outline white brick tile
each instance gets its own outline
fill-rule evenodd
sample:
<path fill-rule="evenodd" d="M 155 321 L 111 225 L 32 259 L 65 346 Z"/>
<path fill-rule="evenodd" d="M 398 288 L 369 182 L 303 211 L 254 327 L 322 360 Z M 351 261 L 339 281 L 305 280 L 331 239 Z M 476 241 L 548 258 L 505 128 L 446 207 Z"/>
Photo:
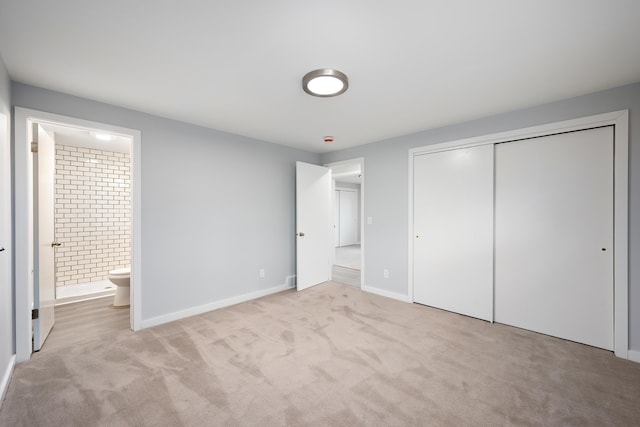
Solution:
<path fill-rule="evenodd" d="M 55 198 L 56 236 L 64 245 L 56 250 L 58 284 L 64 285 L 93 280 L 106 279 L 109 269 L 128 265 L 130 261 L 130 194 L 129 155 L 124 153 L 111 153 L 93 149 L 85 150 L 57 145 L 56 150 L 56 193 Z M 97 159 L 99 163 L 88 162 L 89 159 Z"/>

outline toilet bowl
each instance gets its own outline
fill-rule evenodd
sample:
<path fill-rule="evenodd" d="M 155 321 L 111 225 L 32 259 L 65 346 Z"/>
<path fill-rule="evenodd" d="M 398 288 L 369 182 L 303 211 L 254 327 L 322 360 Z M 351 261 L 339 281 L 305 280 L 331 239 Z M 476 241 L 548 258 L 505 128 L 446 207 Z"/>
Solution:
<path fill-rule="evenodd" d="M 116 269 L 109 272 L 108 277 L 109 281 L 117 286 L 113 307 L 123 307 L 121 308 L 129 307 L 130 303 L 130 267 Z"/>

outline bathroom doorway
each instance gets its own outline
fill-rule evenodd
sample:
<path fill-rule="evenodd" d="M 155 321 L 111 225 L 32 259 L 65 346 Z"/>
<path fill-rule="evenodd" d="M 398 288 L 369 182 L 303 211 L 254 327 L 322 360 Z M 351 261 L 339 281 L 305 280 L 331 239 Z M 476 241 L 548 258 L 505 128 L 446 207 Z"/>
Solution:
<path fill-rule="evenodd" d="M 140 273 L 134 260 L 139 259 L 140 190 L 139 179 L 140 149 L 140 131 L 15 107 L 16 121 L 16 219 L 16 242 L 25 242 L 16 246 L 16 354 L 19 361 L 28 360 L 32 350 L 39 350 L 32 344 L 39 326 L 39 308 L 46 310 L 55 304 L 59 307 L 82 300 L 94 299 L 97 304 L 104 302 L 107 308 L 112 300 L 115 287 L 106 279 L 110 270 L 131 266 L 131 277 L 129 291 L 131 303 L 127 310 L 118 310 L 120 319 L 125 315 L 125 322 L 134 330 L 140 329 Z M 49 138 L 48 143 L 55 146 L 54 209 L 54 238 L 52 242 L 38 242 L 38 184 L 36 156 L 33 151 L 38 149 L 39 127 Z M 52 301 L 41 301 L 40 294 L 38 254 L 33 249 L 51 245 L 54 249 L 55 281 L 52 296 Z"/>
<path fill-rule="evenodd" d="M 55 306 L 89 299 L 110 297 L 115 294 L 116 286 L 108 280 L 109 271 L 130 267 L 131 258 L 131 137 L 127 136 L 58 124 L 40 123 L 55 148 L 54 225 L 56 246 L 55 253 Z"/>
<path fill-rule="evenodd" d="M 363 282 L 363 254 L 362 247 L 364 230 L 363 226 L 364 176 L 363 159 L 356 159 L 327 165 L 332 169 L 333 191 L 333 245 L 332 280 L 344 284 L 360 288 Z"/>

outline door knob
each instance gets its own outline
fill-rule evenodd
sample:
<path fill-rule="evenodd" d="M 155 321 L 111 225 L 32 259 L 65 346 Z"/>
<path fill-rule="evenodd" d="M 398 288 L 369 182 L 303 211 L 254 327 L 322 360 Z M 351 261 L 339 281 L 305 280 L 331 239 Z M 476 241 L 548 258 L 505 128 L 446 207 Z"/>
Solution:
<path fill-rule="evenodd" d="M 59 242 L 55 242 L 55 241 L 51 243 L 51 247 L 59 247 L 63 244 Z"/>
<path fill-rule="evenodd" d="M 297 236 L 304 237 L 305 233 L 304 235 L 304 232 L 300 232 L 296 234 L 299 235 Z"/>
<path fill-rule="evenodd" d="M 5 248 L 4 247 L 0 247 L 0 252 L 5 251 Z"/>

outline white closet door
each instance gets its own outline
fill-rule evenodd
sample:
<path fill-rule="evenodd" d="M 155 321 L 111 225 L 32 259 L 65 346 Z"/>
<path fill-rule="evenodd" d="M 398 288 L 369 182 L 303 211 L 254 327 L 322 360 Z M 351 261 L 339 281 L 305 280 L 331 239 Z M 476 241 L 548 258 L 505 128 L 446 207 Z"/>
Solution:
<path fill-rule="evenodd" d="M 613 349 L 613 128 L 606 127 L 496 145 L 495 321 L 607 349 Z"/>
<path fill-rule="evenodd" d="M 344 191 L 339 191 L 340 195 L 340 246 L 345 246 L 357 244 L 358 220 L 357 197 L 357 192 L 353 191 Z"/>
<path fill-rule="evenodd" d="M 336 190 L 334 193 L 334 247 L 340 247 L 340 191 Z"/>
<path fill-rule="evenodd" d="M 414 301 L 420 303 L 490 321 L 493 319 L 493 145 L 481 146 L 421 155 L 414 158 L 414 264 Z"/>

